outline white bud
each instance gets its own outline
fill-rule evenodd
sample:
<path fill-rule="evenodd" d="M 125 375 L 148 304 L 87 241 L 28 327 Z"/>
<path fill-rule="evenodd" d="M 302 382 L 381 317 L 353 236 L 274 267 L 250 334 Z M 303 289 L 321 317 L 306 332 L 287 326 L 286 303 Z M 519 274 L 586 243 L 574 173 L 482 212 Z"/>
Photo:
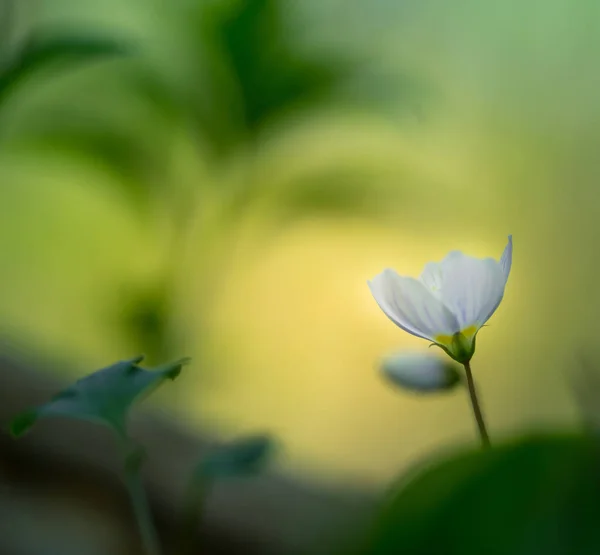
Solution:
<path fill-rule="evenodd" d="M 455 387 L 461 380 L 455 364 L 446 359 L 431 354 L 421 353 L 407 353 L 395 353 L 383 359 L 381 369 L 385 377 L 395 385 L 415 392 L 432 392 L 449 390 Z"/>

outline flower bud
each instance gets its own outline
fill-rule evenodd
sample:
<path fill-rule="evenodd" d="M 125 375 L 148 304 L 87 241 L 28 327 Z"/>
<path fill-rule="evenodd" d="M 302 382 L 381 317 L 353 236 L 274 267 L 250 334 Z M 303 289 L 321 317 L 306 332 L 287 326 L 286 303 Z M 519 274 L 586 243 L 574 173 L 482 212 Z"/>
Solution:
<path fill-rule="evenodd" d="M 381 370 L 386 378 L 395 385 L 412 391 L 424 393 L 451 390 L 460 382 L 460 375 L 455 364 L 444 358 L 424 353 L 397 353 L 382 359 Z"/>

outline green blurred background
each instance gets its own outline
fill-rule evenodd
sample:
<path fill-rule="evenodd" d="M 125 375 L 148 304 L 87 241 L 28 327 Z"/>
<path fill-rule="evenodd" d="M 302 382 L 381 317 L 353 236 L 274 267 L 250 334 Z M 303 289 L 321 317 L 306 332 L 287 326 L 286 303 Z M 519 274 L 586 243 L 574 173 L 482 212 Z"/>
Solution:
<path fill-rule="evenodd" d="M 509 232 L 514 235 L 515 255 L 505 300 L 479 339 L 474 366 L 492 438 L 547 426 L 570 427 L 578 417 L 565 376 L 579 347 L 594 348 L 600 292 L 596 285 L 600 162 L 600 68 L 596 60 L 600 42 L 600 6 L 591 0 L 467 1 L 203 0 L 58 0 L 5 2 L 0 39 L 7 66 L 29 35 L 68 38 L 75 51 L 46 60 L 0 89 L 0 324 L 13 353 L 64 363 L 62 380 L 79 376 L 113 361 L 146 352 L 149 362 L 189 355 L 195 361 L 177 383 L 148 402 L 174 418 L 227 436 L 259 429 L 277 434 L 284 446 L 283 470 L 336 482 L 382 487 L 415 459 L 441 445 L 474 441 L 475 432 L 464 391 L 424 400 L 390 390 L 376 371 L 379 358 L 393 349 L 428 347 L 390 324 L 371 297 L 365 282 L 387 266 L 415 276 L 425 264 L 456 248 L 476 256 L 500 256 Z"/>

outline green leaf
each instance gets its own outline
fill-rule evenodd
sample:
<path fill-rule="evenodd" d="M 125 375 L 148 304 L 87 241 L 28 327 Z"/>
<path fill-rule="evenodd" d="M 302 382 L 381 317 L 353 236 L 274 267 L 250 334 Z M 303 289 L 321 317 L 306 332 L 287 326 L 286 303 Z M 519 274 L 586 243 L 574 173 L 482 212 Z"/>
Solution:
<path fill-rule="evenodd" d="M 136 349 L 147 353 L 149 360 L 160 360 L 168 357 L 173 350 L 173 343 L 170 333 L 170 319 L 173 312 L 171 291 L 166 283 L 162 281 L 157 284 L 152 283 L 148 286 L 136 284 L 123 290 L 123 297 L 118 306 L 115 323 L 132 342 Z"/>
<path fill-rule="evenodd" d="M 587 437 L 571 435 L 527 437 L 489 450 L 463 453 L 421 471 L 394 494 L 380 516 L 367 543 L 359 552 L 371 555 L 482 555 L 556 555 L 600 553 L 600 463 L 598 443 Z"/>
<path fill-rule="evenodd" d="M 120 90 L 118 86 L 104 96 L 98 96 L 86 86 L 83 90 L 84 100 L 74 101 L 80 94 L 76 88 L 71 92 L 66 91 L 70 99 L 65 95 L 51 100 L 39 110 L 33 110 L 25 121 L 17 130 L 16 140 L 24 140 L 32 148 L 89 160 L 96 165 L 100 164 L 114 175 L 115 179 L 111 181 L 119 190 L 140 212 L 145 212 L 151 205 L 156 194 L 165 187 L 167 164 L 163 155 L 170 139 L 164 136 L 165 122 L 153 116 L 154 108 L 130 94 L 126 88 Z M 0 133 L 0 140 L 8 143 L 15 140 L 15 135 Z"/>
<path fill-rule="evenodd" d="M 255 142 L 264 125 L 293 109 L 314 107 L 329 99 L 332 94 L 344 81 L 354 67 L 353 63 L 330 56 L 303 52 L 290 40 L 291 35 L 284 19 L 286 8 L 282 0 L 235 0 L 231 2 L 196 3 L 185 23 L 196 42 L 198 52 L 203 52 L 189 78 L 188 109 L 201 135 L 208 139 L 217 155 L 228 156 L 244 141 Z"/>
<path fill-rule="evenodd" d="M 246 477 L 257 473 L 262 470 L 273 456 L 275 449 L 275 442 L 268 435 L 255 435 L 242 438 L 227 445 L 216 448 L 199 462 L 192 474 L 186 492 L 179 534 L 180 543 L 179 552 L 184 554 L 198 553 L 197 538 L 198 518 L 204 511 L 207 500 L 215 480 L 223 478 Z"/>
<path fill-rule="evenodd" d="M 342 217 L 371 216 L 375 217 L 383 212 L 383 198 L 388 198 L 385 193 L 377 189 L 373 184 L 382 173 L 378 168 L 368 169 L 357 166 L 330 168 L 298 178 L 279 190 L 273 192 L 273 200 L 275 207 L 272 220 L 274 224 L 284 227 L 303 217 L 310 216 Z"/>
<path fill-rule="evenodd" d="M 34 424 L 37 419 L 37 410 L 27 410 L 19 415 L 13 419 L 10 426 L 11 434 L 15 437 L 21 436 L 28 431 L 30 427 Z"/>
<path fill-rule="evenodd" d="M 244 120 L 249 130 L 254 130 L 272 114 L 306 99 L 314 99 L 330 90 L 345 74 L 341 64 L 336 64 L 319 59 L 311 59 L 297 52 L 290 43 L 283 18 L 285 8 L 280 0 L 242 0 L 237 2 L 234 9 L 218 24 L 216 37 L 224 55 L 233 69 L 240 87 L 244 103 Z"/>
<path fill-rule="evenodd" d="M 25 45 L 13 60 L 6 64 L 0 74 L 0 102 L 25 78 L 35 71 L 49 64 L 60 63 L 72 66 L 76 64 L 110 56 L 122 55 L 130 51 L 129 47 L 110 37 L 83 35 L 62 35 L 58 33 L 46 32 L 39 32 L 29 38 Z"/>
<path fill-rule="evenodd" d="M 17 416 L 10 425 L 10 431 L 13 436 L 17 437 L 28 431 L 35 422 L 41 418 L 61 416 L 98 422 L 110 427 L 119 434 L 125 435 L 127 413 L 134 402 L 148 395 L 167 379 L 175 379 L 179 374 L 183 365 L 187 363 L 189 359 L 183 359 L 157 367 L 151 371 L 143 369 L 137 365 L 145 358 L 140 356 L 133 359 L 119 362 L 90 374 L 59 393 L 47 403 Z"/>
<path fill-rule="evenodd" d="M 198 479 L 225 477 L 244 476 L 259 473 L 267 464 L 275 452 L 275 442 L 267 435 L 257 435 L 240 439 L 230 444 L 216 449 L 202 460 L 197 467 L 195 474 Z"/>

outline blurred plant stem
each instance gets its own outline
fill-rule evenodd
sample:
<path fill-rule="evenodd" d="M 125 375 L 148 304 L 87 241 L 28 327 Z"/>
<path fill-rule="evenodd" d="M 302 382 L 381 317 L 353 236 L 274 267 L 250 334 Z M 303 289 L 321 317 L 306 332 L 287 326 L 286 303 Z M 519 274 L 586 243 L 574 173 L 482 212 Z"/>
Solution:
<path fill-rule="evenodd" d="M 124 470 L 125 484 L 129 493 L 135 518 L 137 523 L 145 555 L 161 555 L 160 546 L 155 528 L 153 522 L 149 504 L 142 480 L 140 471 L 143 460 L 143 454 L 139 448 L 131 450 L 131 442 L 124 436 L 121 441 L 121 447 L 124 459 Z"/>
<path fill-rule="evenodd" d="M 203 348 L 198 348 L 198 341 L 208 341 L 208 319 L 217 298 L 219 288 L 227 271 L 235 241 L 238 226 L 243 220 L 252 199 L 250 183 L 253 177 L 246 169 L 237 177 L 238 189 L 232 192 L 225 187 L 214 188 L 204 183 L 198 183 L 199 176 L 207 181 L 227 181 L 230 176 L 220 174 L 219 164 L 210 163 L 204 167 L 195 166 L 194 179 L 185 178 L 190 173 L 189 164 L 198 162 L 198 152 L 181 147 L 181 142 L 175 140 L 171 148 L 170 165 L 166 179 L 176 184 L 166 202 L 168 209 L 168 236 L 162 261 L 161 279 L 167 294 L 168 315 L 161 344 L 154 354 L 158 360 L 172 358 L 177 352 L 188 351 L 190 342 L 196 346 L 195 351 L 203 352 Z M 189 256 L 203 260 L 203 271 L 194 277 L 195 286 L 200 292 L 201 311 L 196 304 L 194 314 L 181 314 L 177 302 L 177 293 L 182 289 L 179 277 Z M 189 326 L 185 323 L 188 318 L 194 319 L 194 336 L 188 339 L 186 332 Z M 190 235 L 194 231 L 194 253 L 188 252 Z"/>
<path fill-rule="evenodd" d="M 491 447 L 491 444 L 477 396 L 476 389 L 469 360 L 463 364 L 465 369 L 468 389 L 473 410 L 474 415 L 478 428 L 483 448 L 487 448 Z"/>
<path fill-rule="evenodd" d="M 168 297 L 169 312 L 162 346 L 156 354 L 157 359 L 171 358 L 177 352 L 187 349 L 190 341 L 196 345 L 205 337 L 208 315 L 216 298 L 218 287 L 222 280 L 230 252 L 228 247 L 230 236 L 219 205 L 206 208 L 212 202 L 197 191 L 184 188 L 175 192 L 172 206 L 170 236 L 167 243 L 163 264 L 162 278 Z M 181 314 L 180 309 L 186 307 L 178 307 L 178 293 L 182 288 L 180 277 L 189 255 L 201 258 L 203 262 L 203 271 L 194 277 L 194 281 L 201 293 L 201 314 Z M 198 250 L 193 253 L 188 253 L 190 233 L 195 226 L 200 227 L 194 245 Z M 196 323 L 193 338 L 187 336 L 186 320 L 192 317 Z"/>
<path fill-rule="evenodd" d="M 166 290 L 168 311 L 166 326 L 164 330 L 164 336 L 156 354 L 157 359 L 168 358 L 179 349 L 181 327 L 176 313 L 176 308 L 178 285 L 178 276 L 181 271 L 182 263 L 185 259 L 187 240 L 196 209 L 197 197 L 192 190 L 185 188 L 174 191 L 170 216 L 171 226 L 164 259 L 162 280 Z"/>
<path fill-rule="evenodd" d="M 213 481 L 206 477 L 202 480 L 192 479 L 186 493 L 181 518 L 181 527 L 179 531 L 179 546 L 177 551 L 177 555 L 192 555 L 202 552 L 202 534 L 200 534 L 200 546 L 197 531 L 202 518 L 207 498 Z"/>

